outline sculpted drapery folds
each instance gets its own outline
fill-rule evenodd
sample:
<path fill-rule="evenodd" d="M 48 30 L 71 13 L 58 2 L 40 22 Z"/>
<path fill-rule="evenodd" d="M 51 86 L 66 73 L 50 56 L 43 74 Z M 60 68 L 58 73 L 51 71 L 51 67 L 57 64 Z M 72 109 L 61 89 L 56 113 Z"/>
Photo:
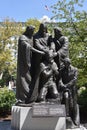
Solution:
<path fill-rule="evenodd" d="M 55 44 L 57 55 L 55 58 L 55 61 L 60 69 L 64 66 L 63 65 L 62 59 L 67 58 L 69 58 L 69 42 L 67 37 L 62 34 L 62 29 L 58 27 L 55 27 L 54 30 L 54 36 L 53 40 Z"/>
<path fill-rule="evenodd" d="M 19 37 L 18 46 L 18 53 L 17 68 L 17 84 L 16 91 L 16 95 L 18 102 L 24 102 L 24 104 L 29 95 L 31 80 L 32 79 L 31 74 L 31 64 L 32 56 L 32 52 L 37 53 L 41 54 L 40 53 L 44 54 L 42 53 L 44 52 L 40 52 L 40 51 L 35 49 L 34 47 L 33 49 L 33 36 L 34 28 L 33 26 L 29 26 L 25 29 L 27 30 Z"/>
<path fill-rule="evenodd" d="M 39 82 L 39 77 L 41 72 L 40 68 L 40 64 L 44 59 L 46 55 L 49 55 L 49 48 L 48 44 L 50 40 L 51 39 L 49 34 L 47 32 L 47 26 L 45 24 L 41 23 L 39 29 L 39 30 L 34 36 L 34 48 L 39 50 L 40 51 L 41 51 L 45 54 L 43 55 L 33 53 L 32 60 L 32 75 L 33 79 L 31 85 L 31 89 L 30 100 L 29 98 L 30 102 L 36 101 L 38 96 L 38 92 Z"/>

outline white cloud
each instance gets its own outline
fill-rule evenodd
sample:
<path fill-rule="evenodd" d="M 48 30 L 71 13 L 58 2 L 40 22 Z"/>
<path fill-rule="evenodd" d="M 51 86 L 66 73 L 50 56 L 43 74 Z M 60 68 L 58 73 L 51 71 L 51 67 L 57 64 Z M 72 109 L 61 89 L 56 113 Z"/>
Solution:
<path fill-rule="evenodd" d="M 49 22 L 47 23 L 55 22 L 53 23 L 57 22 L 55 20 L 51 20 L 48 16 L 44 15 L 39 21 L 43 23 Z"/>

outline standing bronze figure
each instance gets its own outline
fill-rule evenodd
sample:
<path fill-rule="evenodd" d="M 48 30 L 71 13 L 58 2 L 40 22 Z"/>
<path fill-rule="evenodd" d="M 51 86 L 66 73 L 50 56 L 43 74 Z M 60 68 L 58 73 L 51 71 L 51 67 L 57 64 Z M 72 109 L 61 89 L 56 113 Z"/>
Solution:
<path fill-rule="evenodd" d="M 18 102 L 25 103 L 29 95 L 31 80 L 32 79 L 31 74 L 31 66 L 32 56 L 32 52 L 36 53 L 43 54 L 43 52 L 39 52 L 41 51 L 35 49 L 34 47 L 33 49 L 33 38 L 34 28 L 33 26 L 29 26 L 25 29 L 27 30 L 19 37 L 18 46 L 18 53 L 17 68 L 17 84 L 16 91 L 16 95 Z"/>

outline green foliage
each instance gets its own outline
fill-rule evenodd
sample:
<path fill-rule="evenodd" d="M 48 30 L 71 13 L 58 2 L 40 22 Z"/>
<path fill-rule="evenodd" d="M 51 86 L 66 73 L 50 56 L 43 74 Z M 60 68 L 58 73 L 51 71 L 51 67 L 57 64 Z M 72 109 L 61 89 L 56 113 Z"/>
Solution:
<path fill-rule="evenodd" d="M 82 113 L 87 115 L 87 88 L 85 89 L 81 88 L 83 89 L 80 88 L 81 90 L 79 94 L 78 95 L 78 103 L 80 106 L 80 110 Z"/>
<path fill-rule="evenodd" d="M 60 21 L 61 22 L 60 20 L 62 19 L 64 21 L 68 21 L 66 22 L 71 21 L 72 17 L 74 17 L 75 12 L 76 14 L 76 9 L 78 6 L 82 6 L 82 2 L 85 0 L 78 0 L 80 1 L 76 0 L 60 0 L 62 1 L 58 0 L 58 2 L 52 6 L 51 6 L 53 9 L 52 13 L 53 11 L 54 14 L 53 18 L 54 18 Z"/>
<path fill-rule="evenodd" d="M 1 87 L 8 86 L 10 79 L 11 81 L 11 76 L 8 70 L 5 70 L 3 73 L 2 79 L 0 79 L 0 85 Z"/>
<path fill-rule="evenodd" d="M 15 94 L 13 91 L 9 91 L 8 89 L 4 87 L 5 88 L 0 88 L 0 113 L 4 112 L 2 113 L 11 111 L 11 108 L 12 106 L 15 102 L 16 101 Z"/>
<path fill-rule="evenodd" d="M 0 73 L 4 73 L 6 69 L 7 71 L 8 69 L 9 74 L 12 75 L 16 69 L 16 67 L 17 63 L 15 54 L 17 53 L 17 40 L 18 36 L 22 33 L 23 29 L 22 30 L 22 25 L 21 23 L 17 23 L 13 20 L 7 19 L 5 19 L 0 26 Z"/>
<path fill-rule="evenodd" d="M 87 88 L 86 90 L 81 90 L 83 91 L 79 94 L 78 98 L 78 101 L 80 105 L 86 107 L 87 109 Z"/>
<path fill-rule="evenodd" d="M 82 5 L 84 1 L 85 0 L 72 0 L 66 1 L 68 0 L 60 0 L 62 1 L 57 0 L 59 1 L 54 5 L 52 6 L 54 15 L 53 18 L 57 19 L 59 21 L 58 26 L 62 27 L 64 35 L 68 36 L 69 38 L 70 46 L 69 44 L 70 58 L 71 60 L 73 65 L 78 68 L 78 85 L 79 87 L 83 86 L 87 86 L 87 44 L 86 46 L 87 42 L 87 37 L 86 39 L 87 33 L 87 12 L 85 11 L 79 11 L 77 10 L 78 6 L 82 6 Z"/>

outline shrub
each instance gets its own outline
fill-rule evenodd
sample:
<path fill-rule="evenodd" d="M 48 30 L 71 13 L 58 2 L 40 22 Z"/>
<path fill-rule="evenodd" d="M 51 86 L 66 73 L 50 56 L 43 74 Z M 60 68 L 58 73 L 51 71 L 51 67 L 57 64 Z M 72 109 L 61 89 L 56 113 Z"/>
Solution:
<path fill-rule="evenodd" d="M 15 102 L 16 101 L 15 94 L 13 91 L 9 90 L 5 87 L 6 88 L 0 88 L 0 114 L 5 113 L 7 113 L 11 111 L 11 107 Z"/>
<path fill-rule="evenodd" d="M 86 89 L 81 88 L 80 93 L 78 95 L 78 103 L 80 107 L 80 113 L 81 119 L 82 121 L 87 120 L 87 89 L 85 88 Z"/>
<path fill-rule="evenodd" d="M 83 107 L 87 108 L 87 89 L 82 89 L 82 92 L 81 90 L 78 96 L 78 101 L 79 105 L 83 106 Z"/>

